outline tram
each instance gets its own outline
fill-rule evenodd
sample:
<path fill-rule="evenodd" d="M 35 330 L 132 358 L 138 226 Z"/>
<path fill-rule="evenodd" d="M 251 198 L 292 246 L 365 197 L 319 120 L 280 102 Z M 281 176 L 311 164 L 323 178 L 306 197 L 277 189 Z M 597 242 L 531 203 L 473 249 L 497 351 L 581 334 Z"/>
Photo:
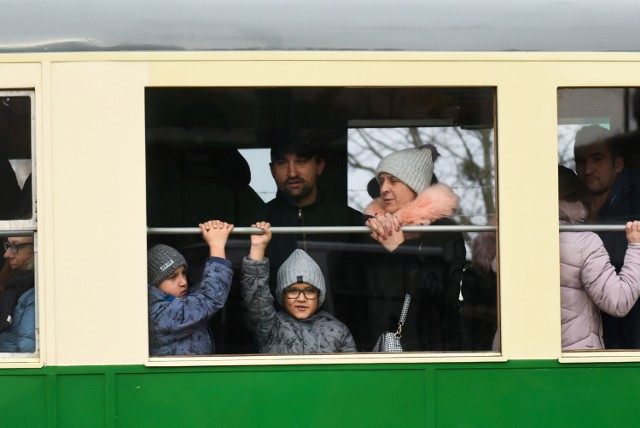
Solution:
<path fill-rule="evenodd" d="M 634 103 L 640 90 L 639 5 L 632 2 L 473 1 L 238 1 L 88 2 L 37 1 L 4 3 L 0 45 L 0 163 L 18 187 L 15 199 L 3 198 L 0 221 L 7 256 L 10 237 L 34 238 L 35 345 L 29 350 L 0 352 L 0 420 L 3 427 L 196 426 L 277 427 L 632 426 L 640 393 L 640 351 L 631 347 L 570 351 L 562 349 L 557 165 L 574 168 L 574 135 L 585 126 L 599 126 L 625 139 L 627 168 L 640 166 L 634 143 L 640 125 Z M 303 235 L 325 275 L 329 292 L 325 307 L 352 330 L 359 352 L 320 354 L 258 354 L 243 324 L 237 274 L 261 207 L 275 197 L 277 189 L 269 170 L 270 152 L 280 141 L 300 139 L 323 145 L 326 166 L 318 188 L 342 204 L 361 212 L 375 195 L 375 166 L 387 153 L 424 144 L 435 144 L 441 156 L 434 169 L 438 181 L 451 187 L 460 200 L 452 227 L 465 241 L 464 264 L 457 294 L 461 323 L 473 337 L 457 347 L 432 347 L 395 353 L 372 352 L 365 335 L 378 335 L 375 311 L 366 306 L 378 284 L 368 262 L 379 247 L 363 224 L 274 227 L 274 236 Z M 147 249 L 158 242 L 172 245 L 186 255 L 192 282 L 198 282 L 206 255 L 196 224 L 213 218 L 235 223 L 226 253 L 236 270 L 227 306 L 210 321 L 217 353 L 193 356 L 158 356 L 149 354 L 147 275 Z M 493 280 L 478 307 L 462 287 L 480 236 L 487 236 L 495 249 Z M 584 225 L 587 230 L 623 230 L 620 224 Z M 327 240 L 326 235 L 359 237 L 358 244 Z M 419 226 L 415 232 L 441 233 L 437 227 Z M 0 193 L 10 194 L 7 178 Z"/>

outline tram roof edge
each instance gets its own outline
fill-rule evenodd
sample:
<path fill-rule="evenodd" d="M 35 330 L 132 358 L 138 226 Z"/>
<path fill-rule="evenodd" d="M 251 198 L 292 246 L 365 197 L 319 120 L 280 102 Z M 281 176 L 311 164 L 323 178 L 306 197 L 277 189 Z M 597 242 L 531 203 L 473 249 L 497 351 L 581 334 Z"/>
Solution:
<path fill-rule="evenodd" d="M 4 18 L 0 31 L 0 52 L 177 51 L 223 51 L 240 50 L 263 51 L 366 51 L 505 52 L 520 51 L 543 52 L 640 52 L 640 2 L 633 0 L 610 0 L 606 2 L 591 0 L 394 0 L 128 0 L 0 0 Z"/>

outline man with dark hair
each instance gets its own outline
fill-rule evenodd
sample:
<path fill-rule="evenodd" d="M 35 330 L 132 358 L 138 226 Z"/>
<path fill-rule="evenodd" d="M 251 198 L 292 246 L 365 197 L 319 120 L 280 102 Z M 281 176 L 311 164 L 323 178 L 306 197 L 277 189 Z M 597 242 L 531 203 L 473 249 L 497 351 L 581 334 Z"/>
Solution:
<path fill-rule="evenodd" d="M 277 197 L 267 204 L 268 210 L 279 205 L 298 207 L 299 211 L 304 207 L 314 204 L 318 198 L 318 179 L 323 173 L 325 166 L 325 159 L 318 151 L 304 145 L 291 146 L 271 148 L 271 156 L 270 169 L 278 190 Z"/>
<path fill-rule="evenodd" d="M 613 141 L 613 133 L 602 127 L 594 125 L 580 129 L 576 135 L 574 150 L 577 177 L 585 184 L 589 192 L 589 199 L 585 202 L 589 212 L 588 222 L 603 224 L 622 224 L 640 218 L 640 177 L 625 167 L 625 161 L 619 148 Z M 604 340 L 606 349 L 640 349 L 640 305 L 636 304 L 625 318 L 615 318 L 603 313 Z M 611 258 L 611 262 L 619 273 L 623 264 L 627 244 L 624 232 L 600 232 L 599 234 Z"/>

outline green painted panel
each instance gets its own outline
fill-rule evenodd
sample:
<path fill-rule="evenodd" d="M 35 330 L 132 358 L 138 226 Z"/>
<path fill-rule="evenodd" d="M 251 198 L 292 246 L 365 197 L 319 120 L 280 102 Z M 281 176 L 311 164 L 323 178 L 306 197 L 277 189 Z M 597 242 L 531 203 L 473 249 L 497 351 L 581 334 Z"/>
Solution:
<path fill-rule="evenodd" d="M 95 375 L 61 375 L 57 376 L 57 414 L 59 427 L 88 427 L 97 428 L 106 426 L 106 397 L 105 376 L 97 374 Z"/>
<path fill-rule="evenodd" d="M 160 426 L 280 427 L 290 426 L 303 427 L 426 427 L 425 370 L 332 370 L 327 367 L 314 370 L 267 371 L 203 373 L 123 374 L 116 377 L 117 412 L 118 427 Z"/>
<path fill-rule="evenodd" d="M 44 427 L 47 426 L 47 376 L 0 376 L 0 425 L 4 428 Z"/>
<path fill-rule="evenodd" d="M 638 404 L 640 400 L 640 367 L 604 367 L 561 366 L 556 368 L 457 370 L 436 370 L 435 388 L 437 392 L 436 415 L 437 427 L 461 427 L 480 426 L 503 427 L 550 427 L 569 426 L 592 427 L 617 426 L 638 426 Z"/>
<path fill-rule="evenodd" d="M 218 426 L 235 428 L 296 426 L 305 427 L 476 427 L 637 426 L 636 408 L 640 400 L 640 363 L 561 364 L 556 361 L 510 361 L 503 363 L 377 364 L 356 365 L 204 367 L 76 366 L 0 370 L 0 427 L 134 427 Z"/>

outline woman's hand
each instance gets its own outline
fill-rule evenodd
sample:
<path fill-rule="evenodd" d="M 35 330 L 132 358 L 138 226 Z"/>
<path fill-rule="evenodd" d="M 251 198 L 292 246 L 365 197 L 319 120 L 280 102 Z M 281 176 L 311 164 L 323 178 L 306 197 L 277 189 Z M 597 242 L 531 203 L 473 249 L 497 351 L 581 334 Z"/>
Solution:
<path fill-rule="evenodd" d="M 272 233 L 270 229 L 270 223 L 262 221 L 252 224 L 251 227 L 259 228 L 264 231 L 264 234 L 251 234 L 251 245 L 249 254 L 249 258 L 253 260 L 263 260 L 266 248 L 272 237 Z"/>
<path fill-rule="evenodd" d="M 382 244 L 389 252 L 394 251 L 398 246 L 404 242 L 405 238 L 399 220 L 396 216 L 389 213 L 386 213 L 382 215 L 377 215 L 368 219 L 365 224 L 372 230 L 371 237 Z"/>
<path fill-rule="evenodd" d="M 626 235 L 628 243 L 640 243 L 640 221 L 635 221 L 631 222 L 626 222 Z"/>
<path fill-rule="evenodd" d="M 225 246 L 229 236 L 235 225 L 217 220 L 211 220 L 200 224 L 199 225 L 203 238 L 209 246 L 210 252 L 210 256 L 225 258 Z"/>

